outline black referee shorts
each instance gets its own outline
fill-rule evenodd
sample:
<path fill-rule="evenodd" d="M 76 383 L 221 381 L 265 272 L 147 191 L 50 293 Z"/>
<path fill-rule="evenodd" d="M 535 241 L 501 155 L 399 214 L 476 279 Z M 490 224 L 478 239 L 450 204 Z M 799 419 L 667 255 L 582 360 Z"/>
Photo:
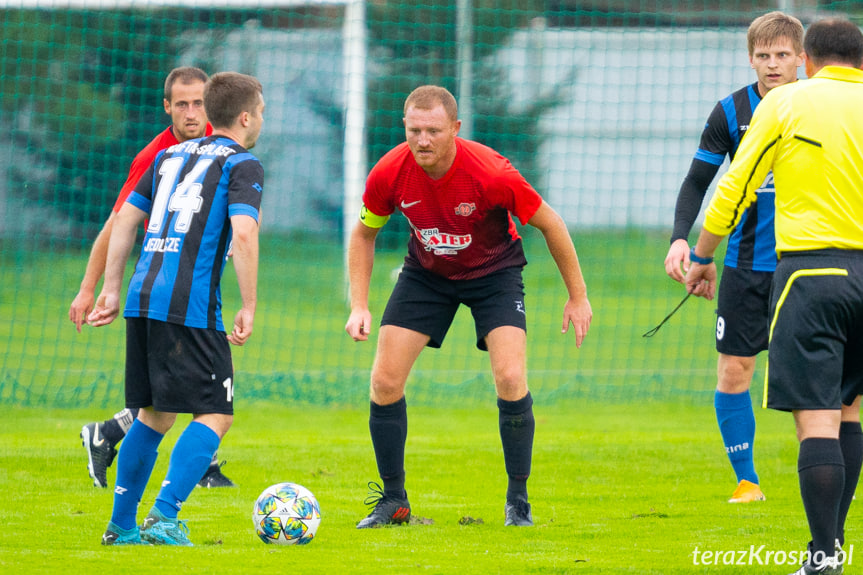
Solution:
<path fill-rule="evenodd" d="M 485 338 L 492 329 L 503 326 L 514 326 L 526 331 L 526 322 L 522 268 L 518 267 L 504 269 L 480 278 L 468 280 L 451 280 L 419 268 L 405 267 L 401 272 L 382 316 L 381 325 L 395 325 L 430 336 L 429 347 L 440 348 L 461 303 L 470 308 L 475 323 L 476 347 L 487 352 Z"/>
<path fill-rule="evenodd" d="M 787 411 L 795 410 L 840 409 L 841 404 L 850 405 L 863 391 L 863 251 L 839 250 L 819 250 L 784 254 L 776 269 L 771 297 L 771 320 L 768 359 L 768 384 L 766 404 L 770 408 Z"/>
<path fill-rule="evenodd" d="M 768 348 L 769 311 L 770 295 L 773 273 L 739 269 L 727 266 L 723 270 L 717 297 L 716 348 L 719 353 L 736 356 L 751 357 Z"/>
<path fill-rule="evenodd" d="M 156 411 L 175 413 L 187 413 L 202 414 L 213 413 L 233 415 L 233 371 L 231 353 L 226 334 L 217 330 L 195 328 L 144 318 L 127 318 L 126 373 L 125 391 L 127 408 L 140 408 L 152 406 Z"/>

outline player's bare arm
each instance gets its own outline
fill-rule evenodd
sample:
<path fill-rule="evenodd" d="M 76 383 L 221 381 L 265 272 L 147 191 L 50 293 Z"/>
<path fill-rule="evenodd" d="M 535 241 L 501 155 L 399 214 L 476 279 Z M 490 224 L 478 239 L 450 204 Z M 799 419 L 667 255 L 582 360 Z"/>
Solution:
<path fill-rule="evenodd" d="M 693 295 L 710 300 L 714 298 L 716 292 L 717 274 L 715 262 L 701 264 L 693 260 L 685 277 L 685 284 L 687 291 Z M 702 229 L 697 243 L 694 249 L 696 256 L 711 260 L 723 237 Z"/>
<path fill-rule="evenodd" d="M 259 255 L 259 224 L 253 217 L 246 215 L 231 216 L 231 222 L 233 237 L 232 244 L 233 264 L 236 272 L 242 302 L 242 306 L 235 316 L 233 327 L 227 338 L 232 345 L 243 346 L 252 334 L 257 298 L 257 282 Z"/>
<path fill-rule="evenodd" d="M 77 331 L 81 332 L 81 326 L 87 321 L 87 317 L 93 309 L 95 301 L 95 289 L 105 270 L 107 254 L 115 213 L 112 211 L 95 240 L 89 256 L 84 276 L 80 285 L 79 290 L 70 306 L 69 319 L 76 325 Z"/>
<path fill-rule="evenodd" d="M 587 295 L 587 290 L 574 245 L 564 221 L 545 201 L 527 223 L 540 230 L 546 241 L 549 250 L 558 268 L 569 295 L 564 308 L 562 333 L 566 333 L 572 323 L 575 333 L 577 347 L 580 347 L 589 329 L 592 317 L 592 310 Z"/>
<path fill-rule="evenodd" d="M 371 228 L 360 221 L 356 224 L 350 238 L 348 254 L 348 268 L 350 287 L 350 300 L 351 312 L 345 328 L 346 332 L 356 341 L 366 341 L 371 332 L 371 316 L 368 306 L 368 296 L 371 277 L 373 267 L 375 240 L 380 228 Z"/>
<path fill-rule="evenodd" d="M 137 228 L 144 220 L 147 213 L 131 204 L 126 203 L 115 217 L 109 242 L 106 260 L 103 287 L 92 312 L 88 315 L 87 323 L 92 326 L 97 327 L 110 324 L 119 315 L 120 307 L 120 293 L 125 267 L 135 241 Z"/>
<path fill-rule="evenodd" d="M 689 269 L 691 264 L 689 255 L 690 251 L 690 247 L 687 241 L 683 239 L 678 239 L 673 242 L 670 247 L 664 262 L 666 272 L 671 278 L 680 283 L 684 283 L 684 276 Z"/>

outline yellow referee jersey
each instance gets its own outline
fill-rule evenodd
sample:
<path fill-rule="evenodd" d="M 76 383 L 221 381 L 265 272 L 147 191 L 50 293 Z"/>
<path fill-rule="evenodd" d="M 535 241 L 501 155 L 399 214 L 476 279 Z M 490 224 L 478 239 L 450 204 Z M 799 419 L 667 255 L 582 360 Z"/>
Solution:
<path fill-rule="evenodd" d="M 746 207 L 756 199 L 756 191 L 772 169 L 775 185 L 775 228 L 777 253 L 828 248 L 863 250 L 863 71 L 849 67 L 826 66 L 810 79 L 776 87 L 767 94 L 755 111 L 749 127 L 727 172 L 720 180 L 705 215 L 704 229 L 722 237 L 733 231 Z"/>

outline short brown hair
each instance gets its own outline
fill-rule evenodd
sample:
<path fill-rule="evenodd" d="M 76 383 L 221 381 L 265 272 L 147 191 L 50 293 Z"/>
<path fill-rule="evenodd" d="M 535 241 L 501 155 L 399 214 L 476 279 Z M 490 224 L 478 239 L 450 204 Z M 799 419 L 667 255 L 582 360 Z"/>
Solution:
<path fill-rule="evenodd" d="M 212 76 L 205 86 L 204 93 L 204 108 L 210 122 L 214 128 L 230 128 L 242 112 L 254 113 L 262 98 L 262 85 L 256 78 L 248 75 L 232 72 L 221 72 Z"/>
<path fill-rule="evenodd" d="M 756 45 L 770 46 L 785 37 L 791 41 L 795 54 L 800 54 L 803 50 L 803 44 L 804 28 L 800 21 L 796 18 L 779 11 L 773 11 L 756 18 L 749 26 L 747 37 L 749 56 L 753 55 Z"/>
<path fill-rule="evenodd" d="M 409 107 L 413 107 L 425 110 L 430 110 L 439 105 L 443 106 L 450 120 L 455 121 L 458 119 L 458 112 L 457 103 L 453 95 L 446 89 L 442 87 L 431 85 L 424 85 L 413 90 L 406 100 L 404 106 L 404 113 L 406 114 Z"/>
<path fill-rule="evenodd" d="M 197 81 L 205 84 L 208 80 L 208 75 L 201 69 L 194 67 L 179 67 L 172 70 L 166 78 L 164 88 L 164 99 L 171 103 L 172 91 L 173 85 L 177 82 L 184 84 L 191 84 Z"/>
<path fill-rule="evenodd" d="M 807 56 L 815 65 L 822 65 L 831 62 L 847 64 L 859 68 L 863 62 L 863 34 L 857 26 L 845 18 L 831 18 L 817 21 L 811 24 L 807 30 L 804 45 Z"/>

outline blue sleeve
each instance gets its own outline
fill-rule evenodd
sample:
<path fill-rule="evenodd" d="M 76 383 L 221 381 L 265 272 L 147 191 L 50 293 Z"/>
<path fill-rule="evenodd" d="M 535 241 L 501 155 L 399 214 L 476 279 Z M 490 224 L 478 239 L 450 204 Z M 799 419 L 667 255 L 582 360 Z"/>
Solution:
<path fill-rule="evenodd" d="M 264 172 L 263 167 L 259 160 L 249 153 L 242 153 L 231 157 L 228 161 L 230 172 L 228 187 L 228 215 L 248 215 L 258 220 L 264 182 Z"/>
<path fill-rule="evenodd" d="M 126 203 L 129 203 L 145 212 L 149 215 L 152 205 L 152 201 L 148 198 L 141 195 L 136 191 L 134 191 L 127 197 Z"/>

